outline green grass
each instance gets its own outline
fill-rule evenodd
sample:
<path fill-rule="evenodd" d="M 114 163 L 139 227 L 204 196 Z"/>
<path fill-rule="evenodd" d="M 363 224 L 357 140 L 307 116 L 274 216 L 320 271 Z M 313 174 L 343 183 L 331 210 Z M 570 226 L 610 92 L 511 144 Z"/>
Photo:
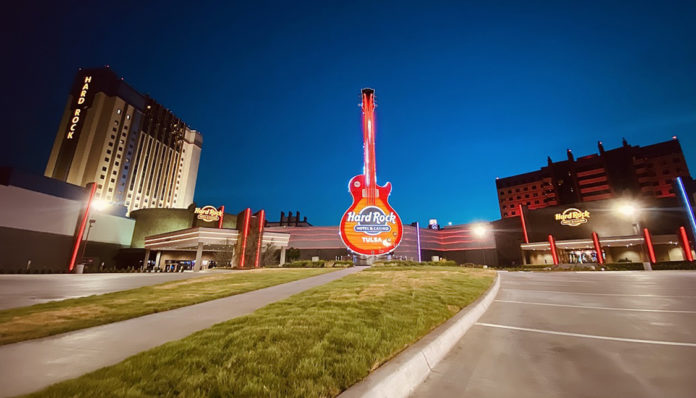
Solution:
<path fill-rule="evenodd" d="M 277 269 L 271 270 L 261 269 L 247 272 L 221 273 L 209 276 L 198 277 L 128 290 L 105 294 L 45 303 L 0 311 L 0 345 L 48 336 L 123 320 L 172 309 L 255 290 L 333 271 L 329 269 L 297 269 L 293 270 Z"/>
<path fill-rule="evenodd" d="M 88 397 L 104 395 L 136 397 L 155 396 L 216 397 L 230 396 L 255 397 L 330 397 L 337 395 L 472 302 L 488 289 L 495 277 L 494 271 L 451 267 L 382 267 L 362 271 L 262 308 L 247 316 L 237 318 L 134 356 L 120 363 L 50 387 L 33 395 L 45 397 L 83 396 Z"/>

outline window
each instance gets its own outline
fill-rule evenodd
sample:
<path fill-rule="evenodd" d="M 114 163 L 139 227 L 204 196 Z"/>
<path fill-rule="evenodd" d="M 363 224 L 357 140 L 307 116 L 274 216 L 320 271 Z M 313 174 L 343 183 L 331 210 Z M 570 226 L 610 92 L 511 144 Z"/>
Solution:
<path fill-rule="evenodd" d="M 130 119 L 130 115 L 126 115 L 126 119 L 130 120 L 128 119 Z"/>
<path fill-rule="evenodd" d="M 114 138 L 115 140 L 115 136 L 116 137 L 113 133 L 110 138 L 113 140 Z"/>
<path fill-rule="evenodd" d="M 109 146 L 111 147 L 115 144 L 113 142 L 109 142 L 108 145 Z"/>
<path fill-rule="evenodd" d="M 109 154 L 111 154 L 113 152 L 109 149 L 107 149 L 106 153 Z"/>
<path fill-rule="evenodd" d="M 109 188 L 108 191 L 109 192 L 113 192 L 113 188 Z"/>
<path fill-rule="evenodd" d="M 121 114 L 122 110 L 121 112 L 121 109 L 117 109 L 117 114 Z"/>
<path fill-rule="evenodd" d="M 109 157 L 105 157 L 104 160 L 105 162 L 109 162 Z"/>
<path fill-rule="evenodd" d="M 117 172 L 115 169 L 112 173 L 112 175 L 116 175 L 117 173 Z"/>
<path fill-rule="evenodd" d="M 107 171 L 107 167 L 105 165 L 103 168 L 102 166 L 102 171 Z"/>
<path fill-rule="evenodd" d="M 111 129 L 113 130 L 111 131 L 116 132 L 117 130 L 117 128 L 115 127 Z"/>
<path fill-rule="evenodd" d="M 113 177 L 111 180 L 111 183 L 114 183 L 115 181 L 115 180 Z"/>
<path fill-rule="evenodd" d="M 104 180 L 102 179 L 105 179 L 105 175 L 101 175 L 100 178 L 100 179 Z"/>

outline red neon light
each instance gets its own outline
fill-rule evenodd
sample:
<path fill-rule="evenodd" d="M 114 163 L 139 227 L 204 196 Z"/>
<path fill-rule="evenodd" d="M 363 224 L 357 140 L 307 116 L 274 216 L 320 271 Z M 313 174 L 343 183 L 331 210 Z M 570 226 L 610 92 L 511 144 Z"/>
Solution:
<path fill-rule="evenodd" d="M 685 257 L 690 262 L 694 261 L 693 255 L 691 251 L 691 248 L 685 228 L 682 225 L 679 229 L 682 246 L 683 251 L 684 249 Z"/>
<path fill-rule="evenodd" d="M 263 231 L 265 220 L 265 211 L 261 210 L 258 217 L 259 223 L 259 227 L 257 247 L 254 267 L 258 269 L 259 263 L 259 256 L 260 254 L 262 241 Z"/>
<path fill-rule="evenodd" d="M 85 228 L 88 218 L 89 212 L 94 195 L 97 187 L 96 183 L 90 183 L 92 184 L 86 208 L 80 226 L 73 250 L 73 251 L 69 265 L 69 271 L 72 271 L 75 265 L 76 260 L 79 249 L 82 239 Z"/>
<path fill-rule="evenodd" d="M 554 265 L 558 265 L 559 263 L 554 237 L 551 235 L 549 235 L 548 238 L 550 245 L 552 257 Z"/>
<path fill-rule="evenodd" d="M 649 257 L 651 264 L 655 264 L 656 263 L 656 259 L 654 250 L 650 234 L 648 229 L 644 227 L 643 232 L 644 238 L 648 251 Z"/>
<path fill-rule="evenodd" d="M 245 254 L 247 242 L 248 233 L 249 229 L 250 218 L 251 212 L 250 208 L 245 209 L 245 216 L 243 236 L 241 256 L 240 263 L 240 268 L 244 268 L 245 260 Z"/>
<path fill-rule="evenodd" d="M 223 205 L 219 208 L 220 214 L 218 226 L 218 229 L 221 229 L 223 224 L 224 214 L 225 206 Z"/>
<path fill-rule="evenodd" d="M 598 263 L 601 265 L 605 264 L 604 263 L 601 246 L 599 240 L 599 238 L 596 232 L 592 232 L 592 237 L 594 245 L 595 250 L 597 254 Z"/>
<path fill-rule="evenodd" d="M 529 241 L 527 231 L 526 224 L 523 213 L 522 205 L 520 203 L 518 206 L 521 221 L 525 243 L 529 243 Z"/>

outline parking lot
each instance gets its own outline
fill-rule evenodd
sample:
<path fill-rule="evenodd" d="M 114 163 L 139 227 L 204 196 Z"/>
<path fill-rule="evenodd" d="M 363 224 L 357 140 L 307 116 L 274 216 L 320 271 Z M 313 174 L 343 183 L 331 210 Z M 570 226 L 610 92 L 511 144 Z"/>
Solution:
<path fill-rule="evenodd" d="M 636 272 L 539 273 L 501 273 L 501 289 L 491 307 L 467 333 L 445 359 L 434 368 L 430 376 L 412 396 L 418 397 L 451 396 L 494 397 L 692 397 L 696 395 L 696 272 L 685 271 Z"/>

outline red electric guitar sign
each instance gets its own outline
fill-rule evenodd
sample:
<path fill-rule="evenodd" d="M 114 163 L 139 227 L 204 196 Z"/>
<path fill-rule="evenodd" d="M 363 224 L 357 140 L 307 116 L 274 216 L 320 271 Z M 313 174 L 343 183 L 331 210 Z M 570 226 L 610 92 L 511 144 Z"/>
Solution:
<path fill-rule="evenodd" d="M 374 90 L 367 88 L 362 90 L 363 135 L 364 143 L 364 165 L 363 174 L 353 177 L 349 183 L 349 190 L 353 198 L 353 202 L 341 219 L 339 231 L 344 244 L 353 252 L 363 255 L 379 255 L 392 252 L 399 244 L 403 235 L 403 227 L 400 218 L 388 202 L 388 198 L 391 192 L 391 183 L 387 182 L 384 186 L 378 186 L 376 182 L 375 147 L 375 115 Z"/>

